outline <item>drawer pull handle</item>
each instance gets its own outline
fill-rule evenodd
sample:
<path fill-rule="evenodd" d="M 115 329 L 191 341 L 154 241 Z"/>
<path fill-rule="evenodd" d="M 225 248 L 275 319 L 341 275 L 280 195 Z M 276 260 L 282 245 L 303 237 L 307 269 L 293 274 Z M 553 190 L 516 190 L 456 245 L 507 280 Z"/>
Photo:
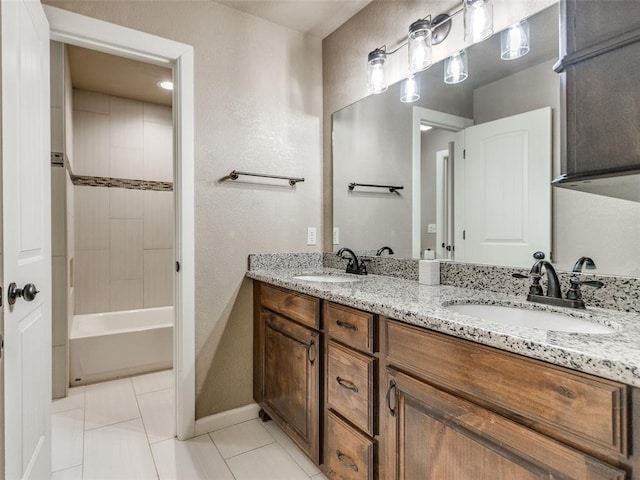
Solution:
<path fill-rule="evenodd" d="M 336 455 L 339 461 L 344 465 L 356 472 L 358 471 L 358 466 L 347 456 L 340 451 L 336 449 Z"/>
<path fill-rule="evenodd" d="M 307 347 L 307 357 L 310 364 L 313 365 L 316 359 L 316 355 L 315 340 L 312 339 L 308 346 Z M 313 349 L 313 358 L 311 358 L 311 349 Z"/>
<path fill-rule="evenodd" d="M 336 319 L 336 324 L 341 328 L 348 330 L 354 331 L 354 332 L 358 331 L 358 327 L 354 325 L 339 319 L 337 321 Z"/>
<path fill-rule="evenodd" d="M 391 415 L 395 417 L 396 413 L 395 408 L 391 408 L 391 391 L 396 388 L 396 383 L 394 380 L 390 380 L 388 389 L 386 394 L 386 398 L 387 406 Z"/>
<path fill-rule="evenodd" d="M 358 389 L 356 385 L 352 382 L 344 379 L 338 376 L 336 379 L 337 383 L 342 387 L 348 390 L 352 391 L 356 393 L 358 392 Z"/>

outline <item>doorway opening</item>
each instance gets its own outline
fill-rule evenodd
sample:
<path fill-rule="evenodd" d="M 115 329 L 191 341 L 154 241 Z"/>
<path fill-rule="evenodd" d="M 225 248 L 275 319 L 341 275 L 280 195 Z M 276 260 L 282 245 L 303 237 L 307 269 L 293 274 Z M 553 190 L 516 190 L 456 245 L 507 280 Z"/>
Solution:
<path fill-rule="evenodd" d="M 51 40 L 66 44 L 154 65 L 170 70 L 174 86 L 172 96 L 172 164 L 173 192 L 165 196 L 171 198 L 168 203 L 173 206 L 174 218 L 171 222 L 173 252 L 170 256 L 170 269 L 173 277 L 172 300 L 175 316 L 172 363 L 175 375 L 175 422 L 176 434 L 179 439 L 191 438 L 195 432 L 194 319 L 194 237 L 193 163 L 193 50 L 191 46 L 48 6 L 43 6 L 50 24 Z M 116 290 L 134 296 L 135 286 L 131 289 L 126 288 L 137 282 L 122 283 Z M 123 262 L 118 266 L 109 262 L 110 272 L 114 269 L 121 272 L 131 266 Z M 115 202 L 127 212 L 130 206 L 123 197 Z M 142 239 L 144 248 L 144 201 L 143 197 L 143 219 L 133 223 L 143 224 Z M 123 232 L 109 231 L 110 240 Z M 166 114 L 155 108 L 155 115 L 166 118 Z M 110 291 L 110 303 L 113 296 L 117 304 L 119 296 Z M 134 190 L 129 188 L 114 187 L 105 190 Z M 120 238 L 120 243 L 127 243 L 127 233 Z M 159 239 L 151 235 L 148 246 Z M 125 128 L 120 125 L 118 132 L 126 135 Z M 168 289 L 160 296 L 165 297 L 171 293 Z M 142 264 L 144 269 L 145 254 L 143 247 Z M 144 272 L 142 299 L 144 307 Z M 72 282 L 77 285 L 78 278 L 71 278 Z M 165 217 L 163 227 L 166 233 L 167 226 Z M 123 196 L 136 195 L 126 191 Z M 166 184 L 162 178 L 154 181 Z M 123 227 L 116 222 L 116 229 Z M 122 161 L 126 157 L 116 157 Z M 150 210 L 157 205 L 149 205 Z M 149 304 L 154 302 L 148 297 Z"/>

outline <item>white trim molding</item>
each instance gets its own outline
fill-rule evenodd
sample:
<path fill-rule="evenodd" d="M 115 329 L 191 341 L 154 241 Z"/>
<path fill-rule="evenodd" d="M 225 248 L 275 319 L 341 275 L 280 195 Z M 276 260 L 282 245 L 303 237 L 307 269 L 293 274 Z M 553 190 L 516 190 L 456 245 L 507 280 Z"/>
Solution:
<path fill-rule="evenodd" d="M 136 60 L 172 67 L 174 80 L 173 108 L 174 124 L 174 151 L 175 261 L 181 266 L 175 275 L 174 304 L 176 314 L 174 330 L 174 362 L 176 401 L 176 434 L 181 441 L 195 436 L 195 308 L 194 285 L 195 274 L 194 255 L 194 68 L 192 46 L 46 5 L 42 5 L 50 25 L 50 38 L 54 40 Z"/>
<path fill-rule="evenodd" d="M 198 419 L 196 422 L 195 434 L 197 436 L 218 430 L 257 418 L 260 409 L 259 405 L 253 403 L 248 405 L 205 417 Z"/>

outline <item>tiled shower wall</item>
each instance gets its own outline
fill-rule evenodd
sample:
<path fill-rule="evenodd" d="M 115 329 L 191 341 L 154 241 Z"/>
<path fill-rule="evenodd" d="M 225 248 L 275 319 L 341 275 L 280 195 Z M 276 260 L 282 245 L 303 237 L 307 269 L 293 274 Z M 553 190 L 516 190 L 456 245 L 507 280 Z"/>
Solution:
<path fill-rule="evenodd" d="M 115 311 L 173 305 L 173 192 L 109 187 L 75 185 L 75 314 Z M 173 182 L 172 142 L 172 115 L 170 107 L 147 103 L 80 90 L 74 90 L 73 114 L 74 132 L 74 175 Z"/>

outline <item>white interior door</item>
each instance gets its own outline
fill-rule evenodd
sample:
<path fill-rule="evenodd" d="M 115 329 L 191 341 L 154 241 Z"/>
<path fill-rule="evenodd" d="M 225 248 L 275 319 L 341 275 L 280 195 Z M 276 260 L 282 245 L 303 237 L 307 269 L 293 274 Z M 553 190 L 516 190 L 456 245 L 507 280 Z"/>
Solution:
<path fill-rule="evenodd" d="M 3 0 L 1 4 L 2 30 L 2 128 L 4 288 L 5 386 L 5 472 L 8 479 L 33 478 L 50 478 L 51 458 L 50 429 L 51 377 L 51 237 L 50 231 L 49 27 L 40 2 L 36 0 Z M 11 282 L 21 289 L 28 284 L 34 284 L 39 292 L 33 300 L 27 292 L 11 305 L 8 293 Z"/>
<path fill-rule="evenodd" d="M 551 132 L 551 108 L 547 107 L 538 110 L 470 127 L 465 130 L 465 150 L 463 183 L 463 222 L 456 226 L 456 259 L 462 261 L 502 265 L 529 266 L 534 262 L 533 252 L 542 251 L 550 259 L 551 239 L 551 179 L 552 157 Z M 464 248 L 457 248 L 462 242 Z"/>

